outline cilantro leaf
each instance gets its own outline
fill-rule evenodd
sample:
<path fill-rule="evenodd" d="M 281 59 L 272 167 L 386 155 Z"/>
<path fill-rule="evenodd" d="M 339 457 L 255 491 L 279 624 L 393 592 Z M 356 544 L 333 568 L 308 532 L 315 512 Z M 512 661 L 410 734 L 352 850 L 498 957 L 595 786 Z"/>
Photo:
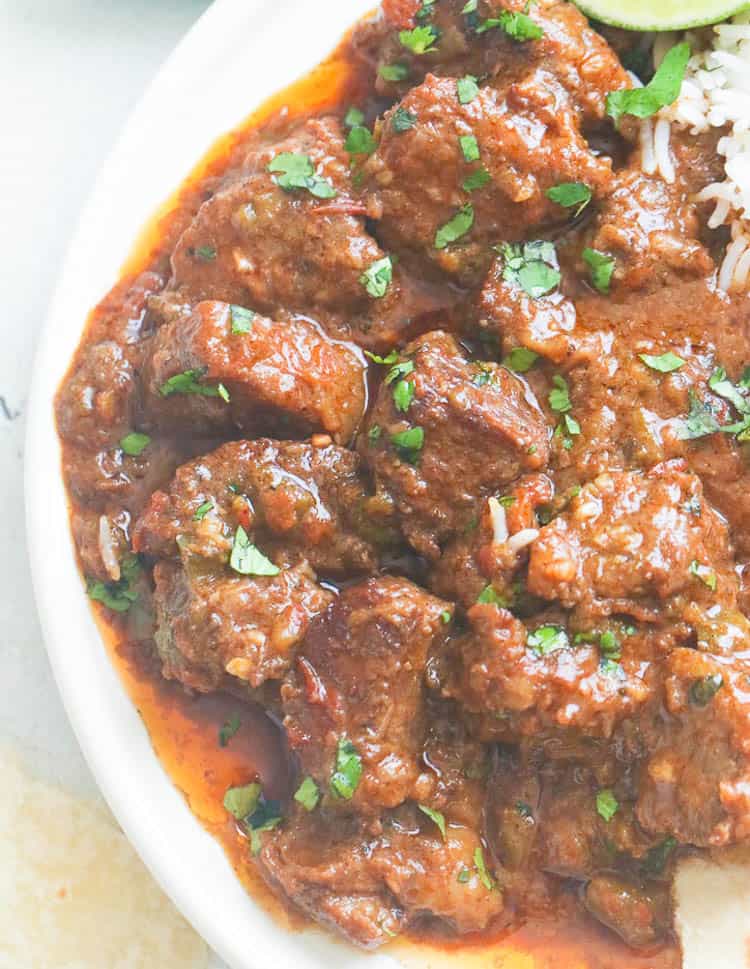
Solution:
<path fill-rule="evenodd" d="M 690 43 L 684 42 L 671 48 L 651 80 L 645 87 L 611 92 L 606 99 L 607 112 L 617 124 L 624 114 L 640 118 L 648 118 L 657 113 L 661 108 L 672 104 L 679 96 L 687 65 L 691 55 Z"/>
<path fill-rule="evenodd" d="M 219 731 L 218 738 L 220 747 L 227 747 L 231 738 L 235 736 L 241 726 L 241 721 L 239 715 L 233 714 L 231 718 L 223 724 Z"/>
<path fill-rule="evenodd" d="M 230 558 L 230 565 L 233 570 L 242 575 L 255 576 L 274 576 L 279 574 L 280 569 L 264 555 L 255 545 L 251 543 L 245 530 L 241 525 L 237 527 Z"/>
<path fill-rule="evenodd" d="M 361 758 L 353 744 L 347 738 L 340 738 L 338 742 L 335 766 L 335 770 L 331 778 L 331 787 L 334 794 L 342 799 L 349 800 L 353 797 L 360 780 L 363 770 Z"/>
<path fill-rule="evenodd" d="M 395 385 L 393 393 L 394 403 L 397 411 L 404 413 L 407 412 L 413 400 L 415 393 L 414 383 L 402 379 Z"/>
<path fill-rule="evenodd" d="M 150 436 L 139 432 L 131 432 L 123 437 L 119 442 L 119 446 L 125 454 L 136 457 L 140 455 L 151 442 Z"/>
<path fill-rule="evenodd" d="M 366 350 L 365 355 L 375 363 L 382 365 L 390 365 L 396 363 L 398 360 L 399 355 L 398 350 L 394 348 L 384 357 Z"/>
<path fill-rule="evenodd" d="M 480 167 L 464 179 L 462 185 L 463 191 L 472 192 L 482 188 L 491 181 L 491 175 L 484 167 Z"/>
<path fill-rule="evenodd" d="M 310 812 L 314 810 L 320 799 L 320 792 L 318 787 L 312 777 L 308 776 L 301 783 L 294 795 L 294 799 L 306 810 Z"/>
<path fill-rule="evenodd" d="M 307 190 L 315 197 L 322 199 L 329 199 L 334 197 L 338 194 L 329 181 L 316 175 L 312 161 L 309 156 L 299 153 L 284 152 L 275 156 L 267 166 L 267 170 L 271 173 L 277 174 L 276 182 L 284 191 Z"/>
<path fill-rule="evenodd" d="M 364 125 L 365 116 L 363 112 L 358 108 L 352 105 L 348 110 L 344 118 L 344 125 L 349 128 Z"/>
<path fill-rule="evenodd" d="M 385 384 L 390 385 L 399 379 L 407 376 L 414 371 L 414 362 L 410 360 L 404 360 L 393 364 L 385 378 Z"/>
<path fill-rule="evenodd" d="M 495 887 L 495 883 L 490 875 L 486 866 L 482 847 L 478 845 L 474 852 L 473 858 L 475 867 L 479 876 L 480 880 L 487 891 L 492 891 Z"/>
<path fill-rule="evenodd" d="M 399 40 L 402 46 L 406 48 L 416 55 L 419 56 L 436 51 L 435 43 L 438 39 L 438 33 L 432 25 L 416 26 L 411 30 L 402 30 L 399 34 Z"/>
<path fill-rule="evenodd" d="M 409 69 L 406 65 L 397 63 L 386 65 L 381 65 L 379 69 L 379 74 L 382 79 L 388 82 L 396 83 L 406 79 L 409 75 Z"/>
<path fill-rule="evenodd" d="M 360 282 L 364 287 L 369 296 L 378 299 L 385 296 L 392 281 L 393 273 L 393 265 L 390 256 L 385 257 L 372 263 L 368 268 L 360 277 Z"/>
<path fill-rule="evenodd" d="M 215 260 L 217 256 L 217 250 L 214 246 L 206 245 L 198 246 L 193 250 L 193 254 L 202 261 L 206 262 L 210 262 Z"/>
<path fill-rule="evenodd" d="M 369 429 L 368 434 L 368 440 L 372 446 L 379 440 L 382 434 L 382 429 L 380 425 L 376 424 Z"/>
<path fill-rule="evenodd" d="M 719 674 L 710 674 L 693 681 L 689 690 L 689 699 L 692 704 L 699 707 L 705 707 L 710 703 L 718 692 L 724 685 L 723 677 Z"/>
<path fill-rule="evenodd" d="M 583 183 L 578 182 L 562 183 L 547 190 L 546 195 L 549 199 L 564 208 L 575 208 L 574 217 L 578 217 L 591 201 L 593 196 L 591 189 Z"/>
<path fill-rule="evenodd" d="M 470 163 L 480 160 L 480 152 L 477 140 L 474 135 L 459 136 L 459 141 L 464 160 Z"/>
<path fill-rule="evenodd" d="M 619 803 L 613 791 L 609 789 L 603 789 L 598 792 L 596 798 L 596 804 L 597 812 L 602 819 L 608 823 L 612 820 L 619 809 Z"/>
<path fill-rule="evenodd" d="M 546 656 L 553 652 L 568 648 L 569 644 L 567 633 L 563 627 L 552 625 L 543 625 L 527 635 L 527 646 L 540 657 Z"/>
<path fill-rule="evenodd" d="M 555 247 L 551 242 L 536 241 L 522 244 L 505 244 L 500 247 L 504 260 L 503 278 L 523 289 L 530 297 L 537 299 L 548 294 L 558 286 L 561 280 L 561 274 L 558 268 Z"/>
<path fill-rule="evenodd" d="M 377 144 L 372 134 L 368 128 L 364 126 L 359 125 L 351 128 L 345 142 L 345 149 L 349 154 L 356 155 L 368 155 L 375 151 Z"/>
<path fill-rule="evenodd" d="M 668 351 L 660 355 L 638 354 L 639 358 L 645 365 L 651 369 L 661 373 L 671 373 L 681 368 L 686 363 L 683 359 L 670 351 Z"/>
<path fill-rule="evenodd" d="M 228 391 L 221 382 L 215 385 L 199 383 L 206 371 L 198 369 L 184 371 L 171 377 L 163 384 L 159 388 L 160 395 L 166 397 L 176 394 L 197 395 L 209 397 L 219 397 L 228 403 L 230 399 Z"/>
<path fill-rule="evenodd" d="M 717 587 L 717 576 L 709 567 L 693 559 L 689 566 L 689 573 L 696 578 L 697 578 L 712 591 L 716 591 Z"/>
<path fill-rule="evenodd" d="M 591 248 L 585 248 L 582 255 L 584 262 L 589 266 L 591 283 L 596 290 L 605 295 L 609 293 L 613 274 L 615 270 L 616 263 L 615 258 Z"/>
<path fill-rule="evenodd" d="M 250 831 L 251 841 L 251 852 L 255 857 L 260 851 L 262 846 L 261 833 L 274 829 L 281 823 L 280 806 L 279 802 L 267 800 L 261 792 L 258 801 L 257 806 L 252 814 L 244 820 Z"/>
<path fill-rule="evenodd" d="M 212 500 L 207 500 L 198 507 L 192 517 L 192 521 L 202 521 L 209 512 L 214 509 L 214 504 Z"/>
<path fill-rule="evenodd" d="M 226 791 L 223 803 L 226 810 L 237 820 L 244 820 L 256 810 L 261 793 L 261 786 L 258 782 L 238 787 L 231 787 Z"/>
<path fill-rule="evenodd" d="M 253 321 L 257 314 L 251 310 L 234 304 L 230 306 L 231 329 L 231 333 L 236 335 L 250 332 Z"/>
<path fill-rule="evenodd" d="M 554 375 L 553 380 L 554 386 L 548 396 L 548 401 L 551 409 L 557 413 L 565 414 L 572 409 L 568 385 L 565 379 L 560 375 Z"/>
<path fill-rule="evenodd" d="M 694 440 L 710 435 L 719 431 L 720 427 L 713 410 L 709 404 L 701 400 L 691 388 L 689 394 L 690 409 L 688 415 L 676 428 L 677 437 L 681 440 Z"/>
<path fill-rule="evenodd" d="M 394 112 L 391 118 L 391 127 L 397 133 L 403 133 L 414 127 L 418 120 L 417 116 L 401 106 L 399 106 Z"/>
<path fill-rule="evenodd" d="M 519 346 L 514 348 L 505 357 L 502 361 L 502 365 L 516 373 L 526 373 L 533 367 L 539 357 L 539 354 L 527 348 Z"/>
<path fill-rule="evenodd" d="M 409 463 L 414 464 L 417 462 L 424 443 L 424 432 L 423 428 L 417 426 L 391 435 L 391 442 L 394 446 L 402 458 Z"/>
<path fill-rule="evenodd" d="M 463 105 L 470 103 L 478 96 L 480 90 L 478 85 L 477 78 L 472 75 L 467 75 L 457 80 L 456 85 L 459 103 Z"/>
<path fill-rule="evenodd" d="M 434 243 L 435 248 L 439 250 L 445 249 L 448 245 L 462 238 L 472 227 L 474 223 L 474 207 L 470 204 L 462 206 L 448 222 L 437 230 Z"/>
<path fill-rule="evenodd" d="M 87 595 L 93 600 L 101 603 L 111 610 L 120 614 L 128 612 L 132 605 L 138 598 L 138 594 L 132 587 L 141 573 L 140 561 L 137 556 L 132 554 L 126 556 L 120 563 L 121 576 L 119 580 L 105 583 L 99 580 L 89 580 L 87 586 Z"/>
<path fill-rule="evenodd" d="M 670 836 L 665 839 L 659 844 L 655 846 L 648 851 L 642 864 L 642 868 L 645 873 L 653 875 L 657 875 L 662 873 L 668 861 L 670 856 L 677 846 L 678 842 L 675 838 Z"/>
<path fill-rule="evenodd" d="M 709 379 L 708 383 L 711 390 L 717 395 L 729 401 L 741 413 L 746 414 L 750 412 L 750 402 L 740 392 L 728 378 L 724 368 L 719 367 L 713 373 Z"/>
<path fill-rule="evenodd" d="M 446 823 L 444 815 L 442 813 L 422 804 L 418 805 L 419 810 L 434 822 L 440 831 L 443 841 L 446 841 Z"/>
<path fill-rule="evenodd" d="M 477 26 L 476 33 L 480 35 L 491 29 L 498 28 L 502 29 L 508 36 L 517 41 L 522 42 L 541 39 L 544 34 L 542 27 L 526 14 L 519 12 L 513 12 L 502 10 L 498 17 L 487 19 Z"/>

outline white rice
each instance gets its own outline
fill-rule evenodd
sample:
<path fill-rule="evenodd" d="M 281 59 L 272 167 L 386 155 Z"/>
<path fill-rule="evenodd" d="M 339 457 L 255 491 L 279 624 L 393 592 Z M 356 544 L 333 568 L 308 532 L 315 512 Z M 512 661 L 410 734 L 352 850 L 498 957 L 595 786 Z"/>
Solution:
<path fill-rule="evenodd" d="M 654 44 L 654 63 L 657 68 L 668 50 L 684 38 L 690 43 L 694 52 L 688 64 L 680 95 L 674 104 L 661 110 L 656 117 L 643 121 L 640 136 L 642 169 L 649 174 L 658 174 L 672 184 L 676 175 L 670 144 L 671 124 L 697 135 L 714 128 L 727 128 L 729 132 L 718 141 L 718 153 L 725 158 L 725 179 L 704 188 L 697 196 L 696 201 L 714 203 L 714 209 L 707 225 L 713 229 L 726 225 L 731 226 L 732 238 L 719 271 L 718 284 L 728 292 L 745 291 L 750 283 L 750 11 L 714 27 L 711 47 L 701 46 L 701 37 L 695 33 L 657 35 Z"/>
<path fill-rule="evenodd" d="M 206 945 L 174 909 L 149 874 L 102 804 L 82 801 L 27 774 L 14 751 L 0 747 L 0 969 L 206 969 L 208 958 Z"/>

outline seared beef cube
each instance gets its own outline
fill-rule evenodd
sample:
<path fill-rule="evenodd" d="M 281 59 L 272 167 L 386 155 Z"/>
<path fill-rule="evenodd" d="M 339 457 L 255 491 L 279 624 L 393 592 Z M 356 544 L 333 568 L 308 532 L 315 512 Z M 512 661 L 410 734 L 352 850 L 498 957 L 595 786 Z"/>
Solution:
<path fill-rule="evenodd" d="M 154 422 L 188 428 L 225 429 L 235 426 L 245 430 L 262 428 L 270 422 L 286 422 L 291 429 L 327 432 L 343 444 L 350 439 L 362 416 L 365 404 L 364 360 L 355 347 L 328 338 L 315 323 L 298 316 L 271 320 L 232 304 L 206 301 L 198 303 L 188 315 L 180 314 L 158 330 L 152 342 L 143 380 L 148 411 Z"/>
<path fill-rule="evenodd" d="M 358 28 L 357 43 L 371 59 L 373 46 L 378 64 L 378 88 L 390 96 L 420 81 L 426 72 L 457 77 L 467 74 L 494 78 L 498 84 L 516 80 L 526 72 L 531 64 L 548 70 L 566 89 L 586 122 L 598 122 L 604 118 L 606 95 L 614 90 L 631 87 L 631 81 L 615 53 L 599 33 L 591 29 L 585 17 L 573 4 L 550 0 L 543 0 L 530 6 L 523 0 L 481 0 L 476 11 L 465 13 L 466 0 L 440 0 L 431 9 L 428 18 L 416 19 L 417 12 L 426 9 L 420 0 L 384 0 L 384 20 L 373 27 L 366 23 Z M 541 36 L 525 41 L 515 39 L 503 29 L 500 22 L 505 12 L 527 15 L 541 31 Z M 400 41 L 400 31 L 432 25 L 435 38 L 426 54 L 415 54 Z M 393 81 L 388 71 L 382 68 L 402 63 L 407 69 L 406 78 Z M 496 25 L 487 29 L 487 23 L 494 21 Z"/>
<path fill-rule="evenodd" d="M 684 279 L 709 277 L 715 269 L 713 260 L 698 238 L 699 226 L 696 205 L 690 202 L 681 182 L 670 185 L 660 177 L 647 175 L 642 172 L 639 151 L 635 165 L 617 173 L 611 194 L 602 207 L 594 224 L 589 244 L 591 248 L 614 259 L 615 263 L 612 284 L 614 295 L 625 294 L 630 290 L 649 291 Z"/>
<path fill-rule="evenodd" d="M 267 836 L 259 857 L 262 872 L 273 888 L 280 889 L 309 915 L 358 944 L 370 948 L 381 945 L 400 930 L 426 916 L 441 920 L 460 934 L 483 931 L 504 913 L 503 895 L 492 879 L 492 861 L 482 856 L 485 870 L 480 872 L 475 861 L 482 846 L 475 832 L 459 826 L 447 826 L 445 841 L 433 822 L 409 809 L 402 816 L 384 817 L 377 836 L 359 821 L 319 813 L 302 817 L 298 811 L 288 826 L 283 826 Z"/>
<path fill-rule="evenodd" d="M 602 874 L 592 879 L 585 888 L 584 901 L 587 910 L 598 920 L 618 934 L 627 944 L 635 948 L 653 946 L 668 934 L 672 925 L 672 911 L 669 885 L 652 882 L 645 885 L 637 881 L 610 874 Z"/>
<path fill-rule="evenodd" d="M 171 562 L 159 562 L 154 569 L 157 622 L 155 637 L 165 678 L 178 680 L 190 688 L 206 692 L 218 689 L 230 677 L 256 687 L 269 679 L 283 679 L 312 619 L 326 608 L 333 596 L 318 585 L 310 568 L 304 563 L 278 572 L 275 576 L 242 576 L 217 568 L 207 561 L 193 556 L 182 565 Z"/>
<path fill-rule="evenodd" d="M 540 70 L 503 91 L 483 86 L 469 103 L 461 104 L 455 79 L 429 76 L 422 85 L 410 91 L 393 113 L 385 115 L 379 145 L 364 169 L 382 212 L 378 234 L 392 249 L 421 253 L 438 264 L 441 269 L 469 283 L 478 281 L 491 256 L 490 244 L 537 238 L 542 230 L 564 222 L 570 214 L 546 196 L 546 191 L 559 183 L 584 182 L 596 196 L 604 192 L 611 178 L 611 162 L 593 154 L 579 131 L 578 120 L 564 90 L 552 75 Z M 458 236 L 447 239 L 442 228 L 451 222 L 459 211 L 467 218 Z M 464 183 L 482 169 L 490 175 L 479 188 L 468 193 Z M 407 112 L 417 120 L 407 131 L 398 130 L 396 111 Z"/>
<path fill-rule="evenodd" d="M 199 556 L 221 563 L 228 562 L 239 525 L 272 559 L 308 560 L 318 572 L 342 577 L 376 568 L 377 552 L 367 534 L 388 536 L 387 521 L 379 531 L 376 516 L 365 514 L 364 507 L 368 500 L 359 472 L 359 461 L 355 454 L 335 446 L 260 440 L 232 442 L 179 468 L 168 491 L 154 493 L 134 532 L 134 548 L 152 557 L 178 557 L 179 553 Z"/>
<path fill-rule="evenodd" d="M 712 654 L 693 649 L 678 649 L 668 657 L 665 673 L 665 703 L 667 716 L 643 720 L 638 726 L 644 743 L 652 751 L 641 768 L 638 818 L 645 829 L 656 834 L 672 836 L 681 842 L 703 847 L 724 845 L 746 840 L 750 834 L 750 720 L 747 701 L 750 667 L 745 659 Z M 750 629 L 744 617 L 736 615 L 733 623 L 735 644 L 745 652 Z M 715 649 L 731 640 L 727 630 L 717 638 Z"/>
<path fill-rule="evenodd" d="M 286 141 L 253 154 L 246 164 L 251 173 L 229 184 L 204 203 L 190 227 L 186 230 L 173 253 L 173 286 L 186 300 L 212 299 L 253 306 L 272 313 L 280 307 L 307 313 L 323 310 L 349 312 L 370 300 L 360 277 L 385 255 L 364 227 L 364 206 L 352 199 L 351 169 L 339 125 L 334 119 L 311 120 Z M 316 194 L 304 187 L 281 187 L 287 182 L 283 172 L 270 172 L 267 167 L 280 157 L 282 162 L 290 155 L 307 158 L 314 172 Z"/>
<path fill-rule="evenodd" d="M 530 391 L 516 376 L 497 364 L 470 362 L 450 335 L 436 331 L 412 342 L 385 378 L 369 420 L 368 433 L 360 438 L 360 446 L 375 474 L 379 491 L 393 498 L 407 539 L 421 555 L 436 561 L 442 546 L 454 535 L 470 527 L 480 501 L 501 491 L 521 474 L 544 466 L 548 456 L 548 430 Z"/>
<path fill-rule="evenodd" d="M 136 396 L 136 381 L 134 366 L 119 344 L 112 340 L 87 346 L 74 372 L 63 386 L 57 400 L 57 413 L 60 432 L 66 441 L 85 448 L 111 446 L 132 430 Z"/>
<path fill-rule="evenodd" d="M 419 756 L 424 729 L 424 704 L 422 680 L 428 655 L 443 633 L 445 604 L 404 579 L 384 577 L 346 588 L 326 613 L 311 626 L 291 677 L 282 689 L 285 723 L 292 749 L 299 755 L 305 773 L 311 774 L 337 807 L 372 814 L 384 807 L 395 807 L 409 797 L 420 774 Z"/>
<path fill-rule="evenodd" d="M 659 682 L 654 664 L 655 645 L 646 637 L 623 635 L 620 628 L 574 633 L 551 617 L 548 622 L 525 626 L 508 611 L 493 604 L 479 603 L 468 611 L 470 630 L 454 643 L 442 684 L 443 695 L 457 699 L 468 711 L 481 715 L 481 730 L 486 739 L 496 738 L 508 742 L 540 734 L 566 734 L 573 730 L 600 737 L 610 737 L 619 721 L 631 716 L 659 691 Z M 618 662 L 611 660 L 611 652 L 617 652 Z M 609 651 L 605 645 L 611 641 L 613 645 Z M 605 648 L 600 645 L 603 633 Z"/>
<path fill-rule="evenodd" d="M 700 479 L 687 471 L 684 461 L 676 460 L 655 467 L 649 472 L 611 472 L 586 485 L 564 513 L 543 529 L 531 548 L 528 578 L 528 590 L 544 599 L 558 601 L 567 608 L 577 607 L 579 615 L 601 617 L 619 613 L 656 623 L 665 608 L 665 602 L 681 596 L 691 601 L 734 604 L 737 590 L 726 526 L 704 499 Z"/>

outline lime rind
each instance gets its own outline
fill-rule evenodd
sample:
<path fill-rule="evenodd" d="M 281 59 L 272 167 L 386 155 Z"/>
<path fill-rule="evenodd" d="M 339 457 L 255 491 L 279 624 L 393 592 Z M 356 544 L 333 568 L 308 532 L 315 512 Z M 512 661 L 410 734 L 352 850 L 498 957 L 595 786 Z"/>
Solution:
<path fill-rule="evenodd" d="M 576 5 L 588 16 L 608 25 L 624 29 L 645 32 L 661 32 L 692 29 L 722 22 L 740 13 L 750 11 L 750 3 L 729 2 L 718 0 L 711 2 L 704 0 L 662 0 L 657 11 L 652 0 L 576 0 Z"/>

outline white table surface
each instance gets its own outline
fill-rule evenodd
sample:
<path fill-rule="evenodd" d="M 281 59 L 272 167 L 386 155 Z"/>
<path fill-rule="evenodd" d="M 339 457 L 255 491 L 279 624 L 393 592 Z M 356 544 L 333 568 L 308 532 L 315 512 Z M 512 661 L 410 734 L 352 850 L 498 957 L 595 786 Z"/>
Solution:
<path fill-rule="evenodd" d="M 166 55 L 208 5 L 210 0 L 0 0 L 0 341 L 0 661 L 0 741 L 20 748 L 27 769 L 79 795 L 93 795 L 97 790 L 66 720 L 45 654 L 36 617 L 26 553 L 23 514 L 23 448 L 25 403 L 35 344 L 65 249 L 93 180 L 127 116 Z"/>

